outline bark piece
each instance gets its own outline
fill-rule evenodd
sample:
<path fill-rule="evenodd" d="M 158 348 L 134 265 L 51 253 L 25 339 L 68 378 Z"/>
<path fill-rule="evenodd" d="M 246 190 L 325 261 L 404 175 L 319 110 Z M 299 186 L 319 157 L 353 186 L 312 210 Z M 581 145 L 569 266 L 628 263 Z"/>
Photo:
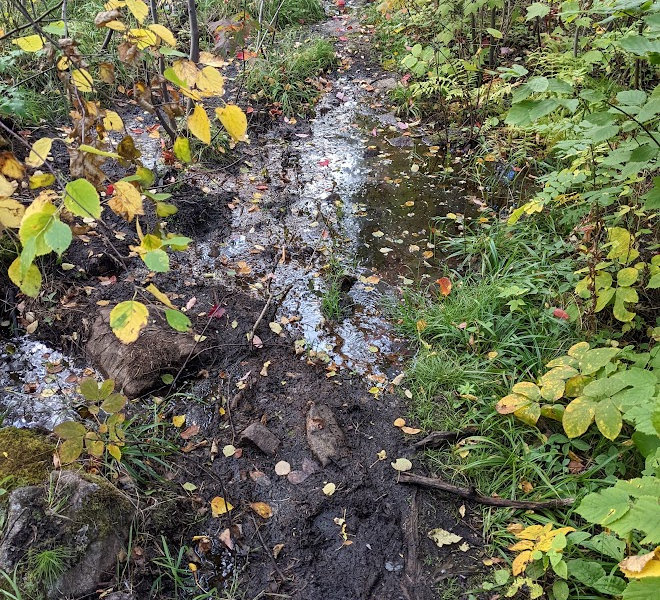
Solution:
<path fill-rule="evenodd" d="M 306 425 L 307 440 L 311 450 L 315 456 L 324 467 L 328 465 L 332 459 L 340 458 L 346 451 L 346 444 L 344 435 L 336 420 L 332 411 L 327 405 L 311 403 L 307 416 Z"/>
<path fill-rule="evenodd" d="M 272 455 L 276 454 L 280 444 L 279 440 L 270 430 L 260 423 L 256 422 L 248 426 L 240 435 L 240 442 L 249 441 L 263 452 Z"/>

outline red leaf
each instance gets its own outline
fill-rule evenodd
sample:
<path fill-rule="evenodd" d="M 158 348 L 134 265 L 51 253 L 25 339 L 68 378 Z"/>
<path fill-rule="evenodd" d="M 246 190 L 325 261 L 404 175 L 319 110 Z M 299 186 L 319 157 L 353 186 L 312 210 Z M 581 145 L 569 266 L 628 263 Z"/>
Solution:
<path fill-rule="evenodd" d="M 192 437 L 198 434 L 200 430 L 200 426 L 195 424 L 190 426 L 182 432 L 181 431 L 180 437 L 185 440 L 187 440 Z"/>
<path fill-rule="evenodd" d="M 211 307 L 211 308 L 208 313 L 208 316 L 212 318 L 214 317 L 217 318 L 221 318 L 226 313 L 226 309 L 224 307 L 220 307 L 217 303 Z"/>
<path fill-rule="evenodd" d="M 318 162 L 318 166 L 325 167 L 329 166 L 330 160 L 328 159 L 324 159 Z"/>
<path fill-rule="evenodd" d="M 111 195 L 114 193 L 114 189 L 115 189 L 113 184 L 109 184 L 106 189 L 106 193 L 107 195 Z"/>
<path fill-rule="evenodd" d="M 440 293 L 444 296 L 448 296 L 452 289 L 452 284 L 449 278 L 443 277 L 435 281 L 440 286 Z"/>
<path fill-rule="evenodd" d="M 569 314 L 565 311 L 563 309 L 557 308 L 553 310 L 553 316 L 557 318 L 565 320 L 569 320 L 570 318 Z"/>

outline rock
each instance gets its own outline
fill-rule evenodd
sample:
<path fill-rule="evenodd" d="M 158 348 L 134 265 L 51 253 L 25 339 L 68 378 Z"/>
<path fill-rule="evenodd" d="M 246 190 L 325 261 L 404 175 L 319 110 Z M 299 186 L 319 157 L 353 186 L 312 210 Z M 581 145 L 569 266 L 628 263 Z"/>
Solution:
<path fill-rule="evenodd" d="M 263 452 L 272 455 L 276 454 L 280 444 L 279 439 L 267 428 L 262 424 L 257 422 L 248 426 L 240 435 L 240 441 L 242 442 L 247 440 L 253 444 Z"/>
<path fill-rule="evenodd" d="M 385 93 L 390 91 L 397 87 L 398 83 L 396 78 L 390 77 L 378 81 L 373 84 L 373 86 L 378 92 Z"/>
<path fill-rule="evenodd" d="M 14 487 L 35 485 L 45 481 L 52 466 L 52 457 L 56 447 L 46 436 L 31 430 L 11 427 L 5 427 L 0 430 L 0 480 L 4 482 L 3 487 L 11 489 Z"/>
<path fill-rule="evenodd" d="M 328 465 L 331 460 L 338 458 L 346 452 L 344 435 L 336 420 L 332 411 L 327 405 L 311 403 L 307 416 L 306 425 L 307 440 L 311 450 L 324 467 Z"/>
<path fill-rule="evenodd" d="M 50 599 L 88 596 L 114 576 L 117 556 L 126 541 L 134 510 L 130 502 L 113 486 L 101 478 L 72 471 L 51 472 L 49 481 L 42 485 L 16 488 L 9 496 L 6 520 L 8 525 L 0 539 L 0 568 L 7 572 L 16 570 L 18 583 L 23 588 L 39 590 L 38 596 Z M 50 582 L 36 580 L 30 565 L 30 559 L 45 550 L 59 550 L 62 557 L 62 571 Z"/>
<path fill-rule="evenodd" d="M 194 338 L 190 335 L 175 331 L 161 319 L 156 321 L 150 319 L 150 323 L 142 330 L 136 342 L 126 345 L 119 341 L 110 328 L 109 323 L 109 309 L 103 308 L 93 324 L 86 346 L 87 355 L 98 367 L 104 376 L 114 380 L 117 388 L 122 390 L 125 395 L 132 397 L 139 395 L 155 385 L 163 371 L 176 371 L 182 366 L 195 347 Z"/>
<path fill-rule="evenodd" d="M 401 136 L 393 138 L 387 138 L 387 142 L 394 147 L 402 148 L 405 147 L 412 147 L 414 144 L 413 140 L 408 136 Z"/>

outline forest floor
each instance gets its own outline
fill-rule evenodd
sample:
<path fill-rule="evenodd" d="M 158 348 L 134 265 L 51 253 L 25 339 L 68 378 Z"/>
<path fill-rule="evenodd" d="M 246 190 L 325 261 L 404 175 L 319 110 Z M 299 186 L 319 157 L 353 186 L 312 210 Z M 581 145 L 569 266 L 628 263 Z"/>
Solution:
<path fill-rule="evenodd" d="M 429 226 L 433 218 L 451 212 L 477 212 L 478 205 L 463 182 L 448 183 L 415 168 L 416 155 L 433 156 L 437 142 L 415 123 L 403 122 L 388 110 L 384 94 L 396 83 L 370 60 L 370 35 L 351 10 L 313 28 L 334 42 L 341 65 L 322 82 L 326 90 L 313 119 L 288 119 L 273 127 L 265 114 L 254 114 L 250 145 L 241 149 L 231 165 L 201 161 L 182 174 L 164 174 L 160 180 L 179 210 L 172 223 L 173 229 L 194 239 L 191 250 L 172 257 L 171 272 L 159 278 L 159 289 L 185 305 L 199 335 L 173 382 L 155 391 L 165 399 L 163 416 L 185 415 L 185 425 L 175 438 L 182 451 L 167 459 L 166 483 L 156 485 L 140 503 L 142 518 L 133 549 L 135 561 L 118 584 L 144 598 L 154 580 L 149 562 L 163 534 L 171 546 L 197 548 L 195 581 L 199 589 L 236 583 L 244 598 L 419 599 L 442 597 L 443 581 L 462 582 L 481 569 L 480 523 L 461 502 L 401 484 L 391 463 L 400 457 L 415 461 L 415 444 L 426 432 L 407 433 L 392 423 L 407 415 L 406 383 L 401 374 L 411 351 L 385 315 L 403 287 L 439 276 Z M 35 335 L 56 347 L 65 341 L 70 358 L 81 360 L 97 314 L 108 301 L 125 297 L 131 281 L 146 284 L 148 269 L 109 260 L 101 236 L 91 236 L 66 256 L 67 263 L 87 264 L 86 272 L 63 271 L 44 287 L 69 300 L 50 306 L 28 306 L 42 323 Z M 66 415 L 66 390 L 74 387 L 82 370 L 66 369 L 32 389 L 34 413 L 60 407 Z M 35 373 L 35 354 L 52 363 L 55 352 L 26 340 L 13 343 L 12 380 L 5 371 L 2 383 L 20 389 Z M 142 338 L 131 351 L 135 373 L 164 368 Z M 6 422 L 42 424 L 22 398 Z M 462 541 L 438 548 L 427 534 L 438 527 L 458 535 Z M 208 502 L 219 495 L 235 507 L 219 518 L 211 516 Z M 132 400 L 129 414 L 150 410 L 150 396 Z M 264 520 L 250 505 L 266 503 L 273 515 Z M 282 460 L 291 466 L 289 476 L 276 475 L 274 466 Z M 114 244 L 123 251 L 122 226 L 117 219 Z M 254 436 L 241 433 L 253 424 L 267 427 Z M 148 117 L 139 117 L 132 127 L 149 130 Z M 325 318 L 326 303 L 336 303 L 334 319 Z M 198 540 L 209 538 L 213 547 L 200 552 Z M 146 134 L 141 139 L 143 156 L 150 151 Z M 235 447 L 234 455 L 223 456 L 222 448 Z M 27 372 L 16 378 L 21 359 Z"/>

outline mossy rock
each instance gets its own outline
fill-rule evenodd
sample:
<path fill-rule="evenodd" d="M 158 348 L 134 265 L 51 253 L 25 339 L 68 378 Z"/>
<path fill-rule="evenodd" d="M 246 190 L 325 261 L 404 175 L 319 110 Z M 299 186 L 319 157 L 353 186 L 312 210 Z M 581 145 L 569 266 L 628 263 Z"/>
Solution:
<path fill-rule="evenodd" d="M 32 430 L 10 427 L 0 428 L 0 477 L 1 487 L 9 491 L 21 486 L 35 485 L 45 481 L 52 466 L 52 456 L 56 446 L 45 436 Z"/>

